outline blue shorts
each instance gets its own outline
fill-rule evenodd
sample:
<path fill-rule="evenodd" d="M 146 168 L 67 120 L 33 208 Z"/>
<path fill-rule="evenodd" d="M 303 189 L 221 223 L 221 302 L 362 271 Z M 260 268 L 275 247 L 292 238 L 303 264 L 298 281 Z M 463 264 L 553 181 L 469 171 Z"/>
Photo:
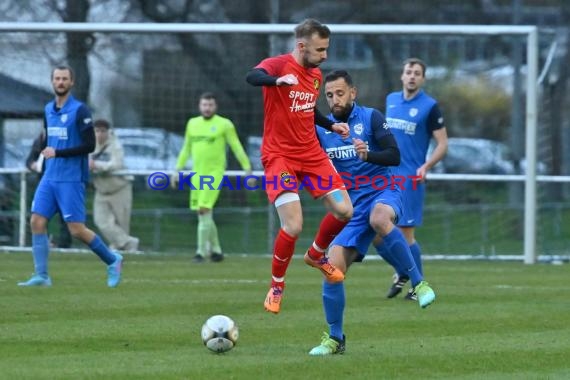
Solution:
<path fill-rule="evenodd" d="M 336 245 L 348 248 L 354 248 L 358 252 L 359 256 L 355 261 L 362 261 L 367 252 L 370 245 L 375 237 L 376 233 L 370 225 L 370 214 L 378 202 L 390 206 L 394 210 L 396 217 L 396 221 L 400 219 L 402 214 L 402 204 L 400 191 L 386 190 L 374 194 L 367 199 L 361 200 L 354 208 L 353 216 L 349 222 L 335 238 L 330 246 Z"/>
<path fill-rule="evenodd" d="M 52 218 L 56 212 L 60 212 L 65 222 L 74 222 L 85 223 L 86 219 L 85 204 L 85 193 L 86 185 L 82 182 L 58 182 L 42 179 L 36 190 L 32 204 L 31 211 L 47 218 L 48 220 Z"/>
<path fill-rule="evenodd" d="M 423 219 L 423 210 L 425 190 L 425 183 L 416 183 L 416 187 L 415 190 L 411 179 L 407 179 L 402 189 L 403 216 L 398 221 L 397 225 L 401 227 L 410 227 L 421 226 Z"/>

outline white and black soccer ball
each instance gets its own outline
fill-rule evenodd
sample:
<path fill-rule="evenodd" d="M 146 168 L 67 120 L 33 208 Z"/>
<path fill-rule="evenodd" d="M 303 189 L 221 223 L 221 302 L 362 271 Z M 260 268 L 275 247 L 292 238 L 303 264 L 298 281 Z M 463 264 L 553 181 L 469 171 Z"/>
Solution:
<path fill-rule="evenodd" d="M 239 331 L 237 325 L 230 317 L 223 315 L 214 315 L 207 320 L 202 327 L 201 332 L 201 337 L 204 344 L 211 351 L 218 353 L 226 352 L 232 349 L 235 345 L 239 336 Z"/>

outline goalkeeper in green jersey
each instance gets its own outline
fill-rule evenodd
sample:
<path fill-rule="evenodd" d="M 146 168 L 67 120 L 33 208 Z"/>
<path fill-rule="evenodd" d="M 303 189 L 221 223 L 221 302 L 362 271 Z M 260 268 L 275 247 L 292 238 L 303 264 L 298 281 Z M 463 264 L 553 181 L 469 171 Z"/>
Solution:
<path fill-rule="evenodd" d="M 186 126 L 185 139 L 183 147 L 178 156 L 176 167 L 177 172 L 183 169 L 189 157 L 192 157 L 192 166 L 195 173 L 192 177 L 192 189 L 190 193 L 190 209 L 198 212 L 197 240 L 197 251 L 193 261 L 198 263 L 203 262 L 209 245 L 212 261 L 219 262 L 224 258 L 220 244 L 216 225 L 213 219 L 212 212 L 220 193 L 219 186 L 223 178 L 226 167 L 226 145 L 229 145 L 240 164 L 247 174 L 251 174 L 251 164 L 240 142 L 232 121 L 216 114 L 217 108 L 217 103 L 214 93 L 205 93 L 200 96 L 199 103 L 200 116 L 190 118 Z M 203 181 L 206 177 L 214 182 L 206 184 Z M 178 180 L 178 175 L 174 175 L 174 181 Z"/>

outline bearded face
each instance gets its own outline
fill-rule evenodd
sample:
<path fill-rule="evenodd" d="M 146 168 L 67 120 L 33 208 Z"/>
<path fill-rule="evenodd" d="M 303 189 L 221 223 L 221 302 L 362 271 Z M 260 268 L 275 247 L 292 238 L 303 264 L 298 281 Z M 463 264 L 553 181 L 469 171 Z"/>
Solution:
<path fill-rule="evenodd" d="M 66 69 L 54 69 L 52 76 L 52 84 L 54 92 L 57 96 L 61 97 L 67 95 L 70 91 L 74 83 L 70 71 Z"/>

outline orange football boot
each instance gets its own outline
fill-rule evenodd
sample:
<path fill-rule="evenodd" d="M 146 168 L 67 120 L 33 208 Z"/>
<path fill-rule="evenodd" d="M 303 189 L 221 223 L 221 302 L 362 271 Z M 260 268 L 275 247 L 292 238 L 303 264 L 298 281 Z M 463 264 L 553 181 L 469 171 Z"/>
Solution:
<path fill-rule="evenodd" d="M 328 258 L 325 256 L 318 260 L 313 260 L 309 255 L 308 250 L 304 256 L 305 263 L 320 270 L 326 278 L 328 282 L 332 283 L 336 283 L 344 281 L 344 275 L 341 270 L 340 270 L 333 265 L 329 263 Z"/>
<path fill-rule="evenodd" d="M 277 314 L 279 313 L 282 299 L 282 296 L 284 288 L 277 286 L 272 286 L 269 290 L 267 294 L 266 298 L 264 302 L 264 306 L 265 310 L 272 313 Z"/>

